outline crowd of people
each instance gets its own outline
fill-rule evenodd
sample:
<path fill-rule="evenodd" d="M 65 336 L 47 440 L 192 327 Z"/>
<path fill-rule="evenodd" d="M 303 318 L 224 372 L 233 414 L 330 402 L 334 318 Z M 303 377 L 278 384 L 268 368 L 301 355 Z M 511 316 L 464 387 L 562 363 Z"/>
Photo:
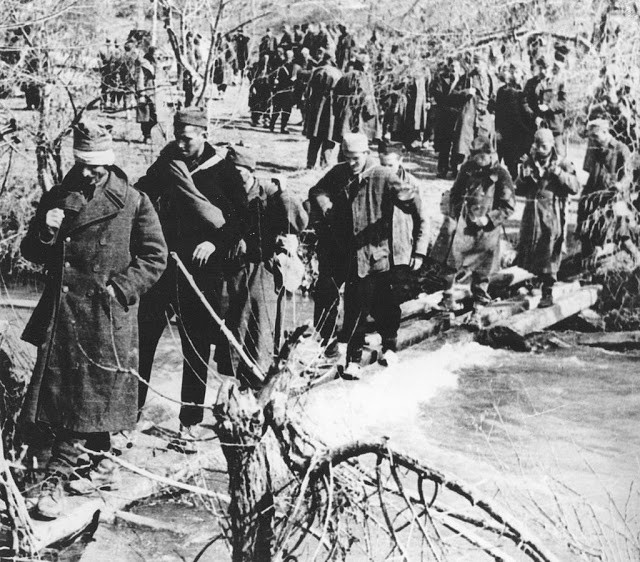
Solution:
<path fill-rule="evenodd" d="M 499 269 L 502 226 L 513 217 L 517 193 L 525 198 L 516 263 L 538 277 L 542 290 L 541 307 L 553 306 L 553 290 L 566 241 L 568 199 L 581 191 L 575 167 L 567 158 L 564 125 L 565 100 L 561 74 L 545 57 L 536 58 L 536 74 L 526 81 L 516 64 L 502 70 L 502 86 L 481 52 L 465 60 L 447 59 L 434 73 L 417 73 L 382 99 L 375 91 L 375 73 L 344 26 L 335 38 L 324 25 L 285 28 L 278 39 L 268 30 L 259 45 L 259 59 L 250 69 L 252 123 L 286 131 L 292 107 L 299 103 L 309 144 L 307 166 L 328 168 L 303 202 L 276 179 L 256 177 L 256 155 L 242 145 L 218 151 L 208 139 L 207 112 L 190 106 L 174 113 L 174 140 L 164 147 L 145 175 L 133 183 L 116 164 L 110 134 L 104 127 L 85 121 L 74 127 L 74 166 L 61 183 L 43 196 L 22 246 L 23 257 L 46 266 L 46 290 L 23 335 L 39 350 L 23 413 L 25 423 L 47 424 L 54 444 L 34 514 L 51 520 L 63 513 L 66 494 L 85 494 L 114 484 L 115 465 L 102 453 L 112 449 L 111 434 L 133 429 L 145 404 L 158 343 L 172 316 L 176 316 L 184 361 L 181 387 L 180 434 L 172 446 L 192 453 L 203 414 L 212 344 L 218 373 L 235 377 L 243 387 L 260 388 L 278 350 L 281 295 L 298 288 L 302 273 L 297 251 L 297 235 L 309 227 L 316 231 L 319 270 L 314 292 L 314 324 L 326 356 L 336 356 L 345 344 L 344 378 L 358 379 L 369 315 L 382 339 L 381 365 L 395 364 L 401 304 L 394 287 L 398 270 L 419 271 L 427 262 L 441 264 L 446 289 L 439 307 L 448 314 L 458 307 L 451 290 L 461 272 L 470 275 L 475 321 L 490 300 L 489 277 Z M 585 164 L 589 177 L 580 197 L 577 231 L 585 259 L 611 240 L 637 259 L 633 172 L 629 148 L 612 134 L 611 123 L 601 115 L 586 125 L 590 146 Z M 404 155 L 428 144 L 433 133 L 439 176 L 455 179 L 441 206 L 444 219 L 437 238 L 431 241 L 424 185 L 404 169 Z M 113 90 L 104 90 L 104 102 L 114 103 Z M 330 166 L 336 144 L 340 147 L 337 164 Z M 340 299 L 345 303 L 342 324 L 338 325 Z M 149 52 L 135 64 L 143 71 Z M 216 315 L 234 338 L 227 338 Z"/>
<path fill-rule="evenodd" d="M 117 40 L 106 39 L 105 44 L 98 54 L 101 91 L 100 96 L 100 108 L 104 111 L 114 111 L 136 108 L 136 121 L 141 124 L 142 141 L 146 143 L 151 140 L 151 131 L 157 123 L 155 82 L 157 70 L 156 51 L 154 46 L 146 45 L 144 41 L 140 41 L 134 37 L 129 37 L 121 49 Z"/>

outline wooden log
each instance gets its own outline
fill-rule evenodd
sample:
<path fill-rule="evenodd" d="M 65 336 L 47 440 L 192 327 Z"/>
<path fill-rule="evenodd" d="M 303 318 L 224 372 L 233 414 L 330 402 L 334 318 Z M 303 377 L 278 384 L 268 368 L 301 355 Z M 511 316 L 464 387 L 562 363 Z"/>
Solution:
<path fill-rule="evenodd" d="M 596 347 L 602 347 L 608 349 L 627 349 L 640 347 L 640 331 L 630 331 L 628 332 L 618 332 L 596 333 L 581 334 L 577 340 L 577 344 L 582 345 Z"/>
<path fill-rule="evenodd" d="M 582 310 L 593 306 L 597 301 L 600 287 L 595 285 L 583 287 L 576 291 L 562 297 L 552 306 L 548 308 L 531 310 L 518 314 L 479 331 L 476 340 L 485 345 L 490 345 L 494 347 L 507 347 L 517 350 L 528 350 L 526 336 L 533 332 L 540 331 L 578 313 Z"/>
<path fill-rule="evenodd" d="M 38 302 L 37 300 L 29 299 L 3 298 L 5 299 L 0 299 L 0 308 L 6 308 L 25 309 L 30 310 L 35 308 Z"/>
<path fill-rule="evenodd" d="M 177 528 L 175 523 L 171 523 L 140 515 L 131 512 L 119 510 L 114 511 L 114 519 L 126 522 L 136 526 L 142 527 L 158 531 L 168 531 L 173 533 L 177 533 L 181 532 L 179 528 Z"/>
<path fill-rule="evenodd" d="M 417 320 L 401 327 L 398 333 L 397 345 L 399 350 L 405 349 L 422 341 L 448 328 L 447 322 L 440 319 L 432 319 L 430 320 Z"/>

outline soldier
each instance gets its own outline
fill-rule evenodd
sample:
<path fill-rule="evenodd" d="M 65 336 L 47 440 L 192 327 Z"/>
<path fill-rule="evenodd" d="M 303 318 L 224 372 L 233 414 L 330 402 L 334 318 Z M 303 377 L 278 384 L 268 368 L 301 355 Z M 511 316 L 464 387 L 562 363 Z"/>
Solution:
<path fill-rule="evenodd" d="M 38 347 L 38 357 L 22 411 L 23 421 L 49 425 L 54 437 L 51 457 L 47 464 L 46 477 L 35 510 L 35 517 L 48 520 L 58 518 L 64 511 L 64 491 L 82 494 L 113 485 L 114 465 L 100 453 L 111 449 L 110 433 L 134 429 L 137 417 L 138 382 L 134 372 L 138 369 L 137 311 L 140 296 L 153 286 L 166 267 L 167 249 L 157 215 L 148 197 L 132 189 L 124 172 L 115 165 L 111 136 L 101 127 L 83 121 L 74 130 L 74 166 L 61 183 L 43 196 L 21 247 L 24 258 L 46 266 L 47 277 L 42 297 L 24 331 L 22 338 Z M 76 445 L 83 445 L 93 453 L 83 456 Z"/>
<path fill-rule="evenodd" d="M 523 156 L 527 154 L 532 144 L 532 136 L 535 130 L 527 118 L 523 108 L 524 96 L 522 88 L 523 72 L 519 66 L 511 64 L 507 70 L 506 83 L 497 91 L 495 119 L 498 157 L 503 160 L 512 177 L 516 178 L 518 174 L 518 164 Z"/>
<path fill-rule="evenodd" d="M 207 140 L 207 117 L 204 111 L 193 107 L 176 113 L 174 117 L 175 140 L 167 145 L 136 187 L 149 195 L 157 209 L 169 248 L 177 254 L 214 310 L 222 314 L 222 292 L 230 255 L 234 254 L 246 229 L 246 195 L 241 176 L 233 164 L 220 156 Z M 171 266 L 156 287 L 143 301 L 140 312 L 140 376 L 149 381 L 154 354 L 169 317 L 175 312 L 180 320 L 178 325 L 184 358 L 181 397 L 183 404 L 180 413 L 180 439 L 177 444 L 184 452 L 193 450 L 193 428 L 203 420 L 203 408 L 211 347 L 219 341 L 218 327 L 182 274 Z M 141 407 L 144 403 L 145 385 L 141 385 Z"/>
<path fill-rule="evenodd" d="M 434 149 L 438 154 L 437 177 L 442 179 L 446 178 L 449 171 L 456 175 L 458 166 L 457 156 L 453 151 L 456 125 L 458 121 L 465 96 L 459 93 L 463 73 L 459 62 L 454 59 L 450 59 L 436 76 L 432 84 L 431 96 L 436 104 L 434 130 Z"/>
<path fill-rule="evenodd" d="M 400 206 L 413 217 L 415 229 L 420 228 L 420 215 L 413 190 L 389 169 L 378 165 L 370 157 L 367 137 L 362 133 L 345 135 L 342 148 L 346 161 L 332 168 L 308 193 L 313 210 L 321 215 L 318 248 L 321 276 L 327 276 L 319 286 L 316 296 L 315 321 L 330 320 L 340 284 L 345 281 L 344 307 L 345 315 L 342 337 L 347 340 L 347 363 L 343 373 L 346 378 L 359 379 L 367 316 L 370 312 L 375 319 L 376 327 L 382 338 L 382 352 L 379 362 L 386 365 L 396 361 L 397 333 L 400 321 L 400 304 L 392 295 L 390 271 L 393 260 L 391 241 L 393 212 L 395 206 Z M 325 340 L 330 336 L 333 326 L 323 329 L 321 325 L 321 334 Z M 340 253 L 326 254 L 327 250 L 334 252 L 337 244 Z"/>
<path fill-rule="evenodd" d="M 487 137 L 495 146 L 495 120 L 493 115 L 495 108 L 495 98 L 497 91 L 497 82 L 495 76 L 488 69 L 486 55 L 477 52 L 473 57 L 473 67 L 461 80 L 460 92 L 465 98 L 456 127 L 454 146 L 454 151 L 459 163 L 469 156 L 473 140 L 479 136 Z"/>
<path fill-rule="evenodd" d="M 597 247 L 602 247 L 608 242 L 613 242 L 629 253 L 637 263 L 640 262 L 640 253 L 635 243 L 636 233 L 634 229 L 634 211 L 632 205 L 632 188 L 633 176 L 630 150 L 623 142 L 615 139 L 610 131 L 610 121 L 601 118 L 589 122 L 587 126 L 591 149 L 591 154 L 587 159 L 589 176 L 582 192 L 578 207 L 577 232 L 581 239 L 583 259 L 589 259 L 593 254 Z"/>
<path fill-rule="evenodd" d="M 451 189 L 447 216 L 431 254 L 434 261 L 444 264 L 450 271 L 446 280 L 447 286 L 444 292 L 441 307 L 446 310 L 456 310 L 451 290 L 457 272 L 466 271 L 471 273 L 471 288 L 476 313 L 471 323 L 476 320 L 482 307 L 491 301 L 488 291 L 489 276 L 499 268 L 501 226 L 514 213 L 515 203 L 512 180 L 507 170 L 497 162 L 491 139 L 481 136 L 472 141 L 470 159 L 463 164 Z"/>
<path fill-rule="evenodd" d="M 273 133 L 276 122 L 280 116 L 280 134 L 290 134 L 287 128 L 293 105 L 295 79 L 294 74 L 293 51 L 288 49 L 285 54 L 285 60 L 281 66 L 277 69 L 274 84 L 275 91 L 273 101 L 273 108 L 269 128 Z"/>
<path fill-rule="evenodd" d="M 256 164 L 255 159 L 247 149 L 242 147 L 230 147 L 227 157 L 235 166 L 241 175 L 248 201 L 248 214 L 249 226 L 244 236 L 241 248 L 226 275 L 229 304 L 225 317 L 225 324 L 234 334 L 246 353 L 265 374 L 272 363 L 275 351 L 273 343 L 279 343 L 279 331 L 278 321 L 281 317 L 282 298 L 277 300 L 275 315 L 273 305 L 274 297 L 286 290 L 294 291 L 298 288 L 305 268 L 297 257 L 297 234 L 307 227 L 308 216 L 300 201 L 276 179 L 257 178 L 254 174 Z M 255 387 L 261 383 L 241 359 L 237 351 L 224 340 L 216 348 L 215 357 L 218 373 L 239 378 L 243 384 Z M 284 288 L 279 265 L 296 261 L 298 265 L 298 283 Z M 285 238 L 291 246 L 289 254 L 284 247 Z"/>
<path fill-rule="evenodd" d="M 542 299 L 538 307 L 543 308 L 554 305 L 552 291 L 561 261 L 566 231 L 566 212 L 567 198 L 579 191 L 579 184 L 574 167 L 570 162 L 558 156 L 555 146 L 553 133 L 548 129 L 540 129 L 536 132 L 531 153 L 523 162 L 516 184 L 516 194 L 526 197 L 526 201 L 521 224 L 516 264 L 540 277 L 542 286 Z"/>
<path fill-rule="evenodd" d="M 309 140 L 309 145 L 307 153 L 307 168 L 311 169 L 315 167 L 318 155 L 320 151 L 320 166 L 326 166 L 329 162 L 336 144 L 333 139 L 334 129 L 334 117 L 333 96 L 335 87 L 342 74 L 332 63 L 330 56 L 326 55 L 321 66 L 313 72 L 305 95 L 306 103 L 306 118 L 304 123 L 303 132 Z"/>
<path fill-rule="evenodd" d="M 549 61 L 543 56 L 537 59 L 538 74 L 529 79 L 524 87 L 524 103 L 523 107 L 530 123 L 530 128 L 534 130 L 541 126 L 549 128 L 553 133 L 557 153 L 563 157 L 566 153 L 566 146 L 564 140 L 564 122 L 566 111 L 566 95 L 560 75 L 560 69 L 558 65 L 554 65 L 555 72 L 551 75 L 549 67 Z"/>

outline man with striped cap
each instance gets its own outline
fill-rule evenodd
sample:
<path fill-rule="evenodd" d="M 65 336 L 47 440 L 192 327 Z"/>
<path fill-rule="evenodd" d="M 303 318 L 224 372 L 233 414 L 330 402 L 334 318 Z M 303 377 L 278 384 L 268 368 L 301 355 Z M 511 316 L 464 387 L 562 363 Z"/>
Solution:
<path fill-rule="evenodd" d="M 98 125 L 82 122 L 74 130 L 74 166 L 61 183 L 44 194 L 21 247 L 22 255 L 28 260 L 45 266 L 47 274 L 43 295 L 24 331 L 22 338 L 38 347 L 38 357 L 22 412 L 25 431 L 31 423 L 47 426 L 53 435 L 52 453 L 34 516 L 48 520 L 55 519 L 64 512 L 64 491 L 83 494 L 113 484 L 113 464 L 100 453 L 111 448 L 110 433 L 134 429 L 137 417 L 138 381 L 134 373 L 138 368 L 137 310 L 140 297 L 158 280 L 166 266 L 167 250 L 158 217 L 148 197 L 132 188 L 124 172 L 116 166 L 110 133 Z M 93 452 L 89 455 L 81 455 L 78 444 Z"/>

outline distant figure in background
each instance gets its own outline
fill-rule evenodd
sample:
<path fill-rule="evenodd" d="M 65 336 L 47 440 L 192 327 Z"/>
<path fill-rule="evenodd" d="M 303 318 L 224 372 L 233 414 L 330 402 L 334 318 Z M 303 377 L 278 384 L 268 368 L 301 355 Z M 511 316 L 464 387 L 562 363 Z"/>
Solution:
<path fill-rule="evenodd" d="M 244 32 L 244 28 L 240 27 L 233 39 L 235 45 L 236 59 L 236 67 L 241 76 L 244 77 L 248 59 L 249 57 L 249 37 Z"/>
<path fill-rule="evenodd" d="M 253 126 L 258 126 L 262 120 L 263 127 L 268 128 L 271 120 L 271 90 L 269 74 L 269 57 L 265 56 L 252 65 L 249 75 L 250 86 L 248 103 L 251 114 L 251 121 Z"/>
<path fill-rule="evenodd" d="M 458 121 L 464 101 L 464 95 L 459 92 L 461 87 L 462 71 L 459 61 L 450 58 L 447 63 L 436 75 L 431 87 L 431 96 L 436 104 L 434 130 L 434 150 L 438 153 L 437 178 L 445 179 L 450 170 L 454 177 L 457 173 L 458 163 L 457 157 L 453 150 L 456 125 Z"/>
<path fill-rule="evenodd" d="M 335 117 L 333 103 L 335 86 L 342 74 L 332 63 L 330 55 L 325 55 L 322 65 L 314 71 L 309 82 L 305 96 L 306 100 L 305 112 L 306 116 L 303 132 L 309 140 L 309 145 L 307 153 L 307 169 L 315 168 L 319 151 L 321 168 L 329 164 L 336 142 L 333 139 Z"/>
<path fill-rule="evenodd" d="M 155 47 L 151 46 L 146 54 L 142 57 L 138 59 L 137 80 L 137 97 L 136 120 L 140 124 L 143 137 L 142 142 L 146 143 L 151 141 L 151 132 L 153 128 L 157 123 L 157 118 L 155 98 L 156 94 L 155 87 L 156 68 Z"/>
<path fill-rule="evenodd" d="M 274 84 L 273 108 L 269 128 L 273 133 L 278 117 L 280 117 L 280 134 L 290 134 L 287 128 L 293 105 L 295 79 L 294 74 L 293 53 L 292 49 L 285 52 L 285 62 L 277 69 Z"/>
<path fill-rule="evenodd" d="M 542 299 L 538 307 L 543 308 L 553 305 L 553 289 L 561 262 L 566 233 L 566 212 L 567 198 L 577 193 L 580 187 L 574 166 L 568 161 L 558 156 L 556 151 L 553 133 L 548 129 L 539 129 L 536 133 L 530 155 L 525 158 L 516 182 L 516 195 L 525 196 L 525 206 L 521 223 L 516 264 L 539 277 L 542 284 Z"/>
<path fill-rule="evenodd" d="M 497 92 L 497 81 L 495 76 L 489 69 L 486 55 L 482 53 L 475 53 L 473 57 L 472 69 L 463 76 L 459 92 L 464 96 L 464 102 L 456 127 L 454 145 L 453 150 L 457 157 L 458 162 L 463 162 L 470 154 L 471 147 L 474 139 L 480 136 L 488 138 L 495 148 L 495 99 Z"/>
<path fill-rule="evenodd" d="M 351 62 L 356 46 L 354 38 L 349 32 L 346 26 L 339 24 L 338 27 L 340 34 L 338 38 L 336 49 L 336 65 L 338 69 L 342 71 L 345 70 L 349 62 Z"/>
<path fill-rule="evenodd" d="M 566 148 L 564 135 L 566 107 L 567 101 L 563 82 L 561 78 L 559 65 L 555 65 L 553 70 L 549 68 L 549 60 L 543 56 L 537 59 L 538 74 L 529 79 L 524 86 L 524 109 L 530 123 L 530 128 L 534 130 L 540 127 L 549 128 L 553 133 L 557 153 L 561 156 L 566 156 Z"/>
<path fill-rule="evenodd" d="M 583 260 L 592 257 L 597 247 L 603 247 L 607 242 L 615 243 L 630 254 L 636 263 L 640 263 L 640 253 L 636 245 L 637 237 L 632 199 L 633 178 L 631 154 L 627 146 L 621 141 L 615 139 L 611 133 L 609 120 L 601 118 L 587 123 L 587 129 L 592 153 L 587 156 L 589 178 L 582 191 L 579 203 L 576 233 L 580 236 Z"/>
<path fill-rule="evenodd" d="M 532 137 L 535 130 L 527 118 L 523 108 L 524 100 L 524 94 L 522 88 L 522 84 L 524 76 L 520 67 L 512 63 L 508 68 L 506 74 L 506 84 L 499 89 L 496 96 L 495 120 L 498 158 L 503 160 L 513 179 L 518 176 L 518 164 L 523 156 L 527 154 L 532 144 Z"/>
<path fill-rule="evenodd" d="M 109 107 L 110 83 L 110 78 L 113 52 L 111 39 L 107 38 L 105 41 L 105 45 L 100 49 L 98 54 L 99 64 L 99 69 L 101 80 L 100 88 L 101 94 L 101 99 L 100 103 L 102 111 Z"/>
<path fill-rule="evenodd" d="M 140 54 L 138 50 L 137 43 L 133 40 L 128 40 L 124 46 L 124 52 L 121 59 L 120 68 L 120 85 L 122 96 L 122 101 L 124 110 L 131 106 L 130 99 L 136 94 L 137 76 Z"/>
<path fill-rule="evenodd" d="M 367 63 L 365 58 L 350 64 L 346 73 L 338 81 L 333 91 L 335 122 L 333 138 L 336 142 L 341 142 L 345 134 L 358 132 L 366 135 L 370 141 L 376 140 L 381 137 L 381 125 L 379 119 L 379 110 L 377 105 L 372 77 L 366 69 Z"/>
<path fill-rule="evenodd" d="M 259 57 L 262 59 L 265 55 L 269 57 L 273 57 L 275 55 L 277 47 L 277 41 L 273 34 L 272 30 L 269 28 L 265 29 L 265 34 L 262 38 L 259 45 Z"/>

